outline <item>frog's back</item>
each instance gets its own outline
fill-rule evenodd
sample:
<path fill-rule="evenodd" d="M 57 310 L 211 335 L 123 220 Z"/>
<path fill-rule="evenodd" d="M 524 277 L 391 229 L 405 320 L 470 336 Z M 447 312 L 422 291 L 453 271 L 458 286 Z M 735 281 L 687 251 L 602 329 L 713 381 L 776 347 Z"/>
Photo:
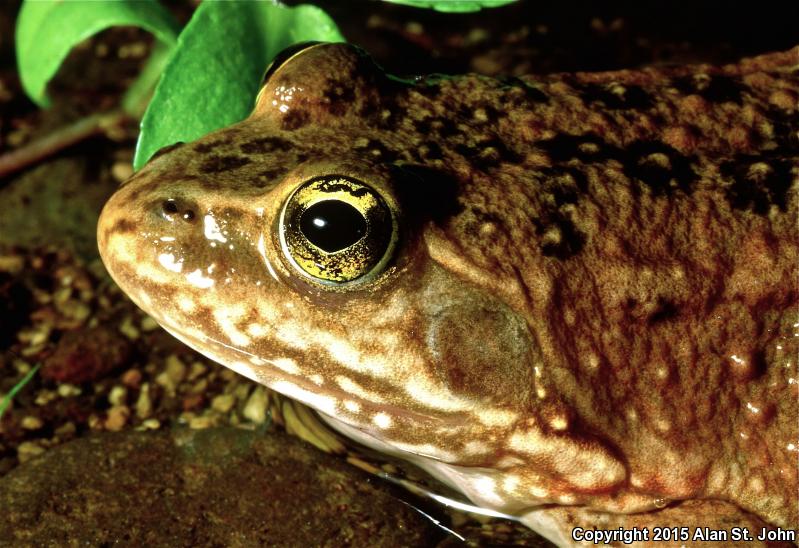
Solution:
<path fill-rule="evenodd" d="M 720 497 L 785 527 L 797 527 L 797 457 L 799 433 L 797 358 L 799 327 L 799 48 L 722 69 L 670 69 L 533 77 L 501 83 L 479 79 L 446 80 L 432 84 L 448 101 L 435 103 L 431 90 L 420 90 L 421 113 L 439 109 L 439 118 L 420 115 L 411 135 L 424 136 L 420 154 L 440 151 L 430 144 L 458 132 L 458 119 L 472 128 L 441 162 L 460 183 L 459 210 L 429 235 L 439 262 L 523 312 L 541 352 L 542 369 L 536 371 L 534 412 L 546 423 L 543 400 L 569 417 L 570 428 L 610 440 L 643 491 L 669 493 L 669 498 Z M 477 398 L 486 380 L 483 371 L 465 390 Z"/>

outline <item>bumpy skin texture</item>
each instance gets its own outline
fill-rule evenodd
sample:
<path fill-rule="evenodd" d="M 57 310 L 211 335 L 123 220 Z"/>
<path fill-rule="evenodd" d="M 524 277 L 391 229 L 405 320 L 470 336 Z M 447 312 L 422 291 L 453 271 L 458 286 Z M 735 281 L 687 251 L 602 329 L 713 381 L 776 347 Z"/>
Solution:
<path fill-rule="evenodd" d="M 270 75 L 248 120 L 160 154 L 120 189 L 105 208 L 98 229 L 99 247 L 108 270 L 130 297 L 180 339 L 223 364 L 314 407 L 359 440 L 417 462 L 482 505 L 517 515 L 558 543 L 571 543 L 571 527 L 658 525 L 726 527 L 797 527 L 799 265 L 799 48 L 719 68 L 703 66 L 497 80 L 474 75 L 424 78 L 412 84 L 390 79 L 359 50 L 342 44 L 314 46 L 291 58 Z M 311 178 L 328 174 L 353 177 L 377 189 L 398 217 L 400 242 L 389 266 L 368 282 L 334 290 L 308 281 L 286 260 L 278 238 L 281 208 L 294 189 Z"/>

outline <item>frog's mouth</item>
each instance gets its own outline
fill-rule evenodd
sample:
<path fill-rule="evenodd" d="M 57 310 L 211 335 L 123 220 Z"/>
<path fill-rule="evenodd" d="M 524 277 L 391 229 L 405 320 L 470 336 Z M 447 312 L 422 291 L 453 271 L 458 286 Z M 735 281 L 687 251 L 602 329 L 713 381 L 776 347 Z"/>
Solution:
<path fill-rule="evenodd" d="M 440 431 L 446 427 L 448 434 L 454 436 L 464 435 L 462 426 L 470 422 L 463 417 L 457 417 L 451 425 L 441 417 L 411 409 L 401 408 L 386 402 L 375 402 L 353 393 L 349 393 L 337 387 L 321 386 L 300 372 L 293 372 L 287 360 L 271 360 L 262 358 L 247 351 L 214 339 L 203 333 L 188 334 L 184 329 L 169 325 L 162 317 L 159 322 L 165 330 L 179 340 L 210 359 L 227 367 L 247 378 L 306 405 L 321 413 L 328 422 L 335 425 L 338 430 L 346 430 L 346 435 L 372 447 L 380 440 L 391 439 L 391 445 L 380 442 L 382 452 L 392 447 L 391 453 L 408 452 L 437 460 L 453 461 L 456 457 L 449 453 L 433 451 L 428 439 L 422 444 L 419 432 Z M 362 441 L 363 436 L 368 437 L 372 442 Z M 416 435 L 401 435 L 405 431 Z"/>

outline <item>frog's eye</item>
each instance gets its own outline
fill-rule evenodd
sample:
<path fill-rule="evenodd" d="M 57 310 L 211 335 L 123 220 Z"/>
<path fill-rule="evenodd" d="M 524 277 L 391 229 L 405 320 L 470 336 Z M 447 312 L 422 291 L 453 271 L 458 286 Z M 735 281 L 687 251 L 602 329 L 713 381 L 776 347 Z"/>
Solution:
<path fill-rule="evenodd" d="M 345 176 L 331 175 L 310 180 L 298 188 L 288 199 L 281 214 L 279 225 L 281 247 L 289 263 L 304 275 L 324 284 L 338 285 L 357 280 L 365 281 L 380 273 L 390 259 L 397 239 L 397 226 L 395 218 L 386 202 L 375 189 L 357 180 Z"/>

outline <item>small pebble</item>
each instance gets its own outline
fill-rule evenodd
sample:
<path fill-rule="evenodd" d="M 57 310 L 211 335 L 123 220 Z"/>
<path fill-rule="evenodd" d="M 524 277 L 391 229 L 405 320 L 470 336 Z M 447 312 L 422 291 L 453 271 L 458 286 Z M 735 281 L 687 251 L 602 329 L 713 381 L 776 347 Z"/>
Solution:
<path fill-rule="evenodd" d="M 205 401 L 205 395 L 202 393 L 193 393 L 185 396 L 182 401 L 182 409 L 185 411 L 198 410 L 204 405 Z"/>
<path fill-rule="evenodd" d="M 12 274 L 16 274 L 22 271 L 24 267 L 24 257 L 15 255 L 5 255 L 0 257 L 0 272 L 6 272 Z"/>
<path fill-rule="evenodd" d="M 63 437 L 72 435 L 76 433 L 77 431 L 76 425 L 72 422 L 66 422 L 55 429 L 54 433 L 56 436 Z"/>
<path fill-rule="evenodd" d="M 189 372 L 187 378 L 189 381 L 193 381 L 203 375 L 207 370 L 207 368 L 205 364 L 199 361 L 194 361 L 190 366 Z"/>
<path fill-rule="evenodd" d="M 248 397 L 253 384 L 248 383 L 244 383 L 236 386 L 233 393 L 238 401 L 244 402 Z"/>
<path fill-rule="evenodd" d="M 21 428 L 28 430 L 37 430 L 41 428 L 45 423 L 39 417 L 33 416 L 24 416 L 20 422 Z"/>
<path fill-rule="evenodd" d="M 14 359 L 12 363 L 13 363 L 14 368 L 18 374 L 24 375 L 28 373 L 31 369 L 31 365 L 26 361 L 19 359 Z"/>
<path fill-rule="evenodd" d="M 63 305 L 67 301 L 68 301 L 72 294 L 72 287 L 62 287 L 56 291 L 53 295 L 53 302 L 57 305 Z"/>
<path fill-rule="evenodd" d="M 26 441 L 19 444 L 17 448 L 17 456 L 21 464 L 45 452 L 45 449 L 34 442 L 30 441 Z"/>
<path fill-rule="evenodd" d="M 133 169 L 132 165 L 128 162 L 118 161 L 113 164 L 111 170 L 112 177 L 118 182 L 122 182 L 126 180 L 131 177 L 133 173 Z"/>
<path fill-rule="evenodd" d="M 43 406 L 48 404 L 58 398 L 58 393 L 51 390 L 43 389 L 38 392 L 35 400 L 35 404 L 39 406 Z"/>
<path fill-rule="evenodd" d="M 145 316 L 140 323 L 140 327 L 142 331 L 147 332 L 151 332 L 159 327 L 158 323 L 150 316 Z"/>
<path fill-rule="evenodd" d="M 213 398 L 211 403 L 211 407 L 215 410 L 221 413 L 226 413 L 230 411 L 233 407 L 235 403 L 235 397 L 231 394 L 222 394 Z"/>
<path fill-rule="evenodd" d="M 109 402 L 114 406 L 121 405 L 125 404 L 127 394 L 127 390 L 124 386 L 114 385 L 110 391 L 108 397 Z"/>
<path fill-rule="evenodd" d="M 113 431 L 119 431 L 125 426 L 130 415 L 130 409 L 124 405 L 120 405 L 109 408 L 104 426 L 106 430 Z"/>
<path fill-rule="evenodd" d="M 201 429 L 205 429 L 211 427 L 215 425 L 216 421 L 213 417 L 207 416 L 201 416 L 195 417 L 189 420 L 189 428 L 197 430 Z"/>
<path fill-rule="evenodd" d="M 142 58 L 149 53 L 150 49 L 145 42 L 136 42 L 128 44 L 124 44 L 119 47 L 117 54 L 120 59 L 129 58 L 133 58 L 138 59 Z"/>
<path fill-rule="evenodd" d="M 167 356 L 165 363 L 165 371 L 170 378 L 172 382 L 176 385 L 183 381 L 186 375 L 186 366 L 175 354 Z"/>
<path fill-rule="evenodd" d="M 221 368 L 220 377 L 226 382 L 230 382 L 238 378 L 240 375 L 231 369 L 225 368 Z"/>
<path fill-rule="evenodd" d="M 19 146 L 26 141 L 29 135 L 29 131 L 25 130 L 15 130 L 9 132 L 6 137 L 6 141 L 7 145 L 11 148 L 15 148 Z"/>
<path fill-rule="evenodd" d="M 171 355 L 166 358 L 164 371 L 156 376 L 156 383 L 164 388 L 170 396 L 174 396 L 178 386 L 185 377 L 186 371 L 186 365 L 175 355 Z"/>
<path fill-rule="evenodd" d="M 59 384 L 57 388 L 58 395 L 64 398 L 70 397 L 77 396 L 81 395 L 82 391 L 80 387 L 67 383 Z"/>
<path fill-rule="evenodd" d="M 32 346 L 43 344 L 48 340 L 51 332 L 52 326 L 48 324 L 40 324 L 31 329 L 22 330 L 17 333 L 17 338 L 22 342 Z"/>
<path fill-rule="evenodd" d="M 134 389 L 138 388 L 138 387 L 141 382 L 142 378 L 142 374 L 140 370 L 136 369 L 130 369 L 125 372 L 121 377 L 121 381 L 126 387 Z"/>
<path fill-rule="evenodd" d="M 91 314 L 91 308 L 79 300 L 69 299 L 60 306 L 57 304 L 57 308 L 68 318 L 81 322 L 85 321 Z"/>
<path fill-rule="evenodd" d="M 150 385 L 146 382 L 141 385 L 139 396 L 135 404 L 136 416 L 142 419 L 149 417 L 152 412 L 152 403 L 150 395 Z"/>
<path fill-rule="evenodd" d="M 257 424 L 262 424 L 266 421 L 267 413 L 267 408 L 269 401 L 265 388 L 260 386 L 255 388 L 246 403 L 242 411 L 242 416 L 251 421 Z"/>
<path fill-rule="evenodd" d="M 133 324 L 133 319 L 128 315 L 122 322 L 119 326 L 119 331 L 126 337 L 132 341 L 137 340 L 140 336 L 140 332 L 138 328 Z"/>
<path fill-rule="evenodd" d="M 208 378 L 202 378 L 190 387 L 190 393 L 195 394 L 204 394 L 208 389 Z"/>
<path fill-rule="evenodd" d="M 142 424 L 143 427 L 148 430 L 155 430 L 159 428 L 160 428 L 161 424 L 159 420 L 154 418 L 150 418 L 143 421 Z"/>

